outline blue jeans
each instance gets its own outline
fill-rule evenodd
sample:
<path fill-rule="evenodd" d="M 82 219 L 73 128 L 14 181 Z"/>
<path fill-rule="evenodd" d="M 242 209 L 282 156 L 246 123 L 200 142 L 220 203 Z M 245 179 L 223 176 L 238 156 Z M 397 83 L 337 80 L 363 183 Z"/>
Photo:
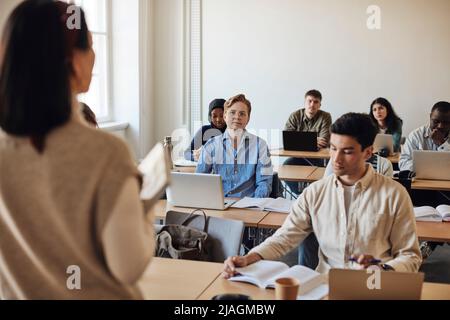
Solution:
<path fill-rule="evenodd" d="M 312 269 L 316 269 L 318 264 L 319 260 L 318 254 L 319 246 L 317 239 L 314 233 L 312 233 L 300 244 L 298 252 L 298 264 L 305 266 Z"/>

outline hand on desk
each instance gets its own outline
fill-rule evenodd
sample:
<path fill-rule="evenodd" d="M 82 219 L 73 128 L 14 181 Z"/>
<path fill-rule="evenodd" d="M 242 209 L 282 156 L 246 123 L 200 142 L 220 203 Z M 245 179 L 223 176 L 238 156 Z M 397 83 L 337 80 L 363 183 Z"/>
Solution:
<path fill-rule="evenodd" d="M 193 155 L 194 161 L 197 161 L 195 162 L 199 161 L 199 160 L 201 153 L 202 147 L 198 148 L 200 149 L 194 150 L 193 151 Z"/>
<path fill-rule="evenodd" d="M 236 270 L 234 270 L 238 267 L 244 267 L 254 263 L 260 260 L 262 260 L 262 257 L 255 253 L 251 253 L 244 256 L 232 256 L 225 260 L 224 265 L 224 269 L 222 273 L 222 277 L 226 279 L 227 279 L 236 275 Z"/>
<path fill-rule="evenodd" d="M 351 255 L 350 260 L 360 265 L 361 267 L 361 269 L 366 269 L 370 266 L 375 265 L 379 265 L 381 261 L 377 259 L 376 259 L 371 255 L 366 254 L 362 254 L 358 256 L 356 255 Z"/>
<path fill-rule="evenodd" d="M 327 140 L 321 137 L 318 137 L 317 139 L 317 143 L 319 148 L 326 148 L 328 147 L 328 143 Z"/>

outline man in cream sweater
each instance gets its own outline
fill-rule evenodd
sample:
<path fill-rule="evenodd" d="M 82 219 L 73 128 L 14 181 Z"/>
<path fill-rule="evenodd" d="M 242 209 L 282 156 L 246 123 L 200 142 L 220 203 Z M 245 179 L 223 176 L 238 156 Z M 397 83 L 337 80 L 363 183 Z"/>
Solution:
<path fill-rule="evenodd" d="M 262 259 L 271 260 L 278 259 L 297 246 L 312 232 L 316 234 L 319 244 L 319 263 L 316 270 L 324 274 L 331 268 L 366 268 L 380 261 L 379 266 L 386 270 L 417 272 L 421 262 L 412 203 L 405 189 L 390 178 L 377 174 L 366 161 L 372 154 L 373 149 L 372 145 L 377 132 L 368 115 L 352 113 L 343 116 L 331 126 L 331 158 L 334 174 L 313 184 L 305 190 L 294 204 L 283 226 L 272 236 L 244 256 L 230 257 L 225 261 L 223 275 L 226 279 L 235 274 L 235 268 L 249 265 Z"/>

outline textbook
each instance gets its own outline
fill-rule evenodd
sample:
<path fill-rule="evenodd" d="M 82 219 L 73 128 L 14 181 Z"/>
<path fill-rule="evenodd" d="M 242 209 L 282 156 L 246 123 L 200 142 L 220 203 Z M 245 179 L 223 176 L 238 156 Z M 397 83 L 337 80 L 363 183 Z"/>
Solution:
<path fill-rule="evenodd" d="M 142 200 L 146 200 L 146 206 L 150 206 L 158 200 L 164 193 L 166 188 L 169 184 L 170 176 L 170 163 L 167 152 L 166 153 L 163 146 L 161 143 L 157 143 L 154 148 L 150 151 L 141 163 L 139 164 L 138 169 L 143 176 L 143 182 L 140 197 Z"/>
<path fill-rule="evenodd" d="M 434 208 L 430 206 L 415 207 L 414 210 L 416 221 L 431 221 L 435 222 L 450 221 L 450 205 L 439 205 L 438 207 Z"/>
<path fill-rule="evenodd" d="M 297 300 L 320 300 L 328 294 L 328 285 L 327 276 L 319 273 L 306 267 L 298 265 L 289 268 L 284 262 L 261 260 L 246 267 L 240 268 L 236 268 L 238 275 L 234 276 L 229 279 L 231 281 L 246 282 L 255 285 L 261 288 L 275 288 L 275 280 L 281 278 L 289 277 L 298 279 L 300 283 L 300 286 Z"/>
<path fill-rule="evenodd" d="M 260 209 L 264 211 L 272 211 L 284 213 L 289 213 L 292 205 L 293 201 L 286 199 L 280 197 L 276 199 L 270 198 L 255 198 L 245 197 L 232 205 L 232 207 L 237 208 L 256 208 Z"/>

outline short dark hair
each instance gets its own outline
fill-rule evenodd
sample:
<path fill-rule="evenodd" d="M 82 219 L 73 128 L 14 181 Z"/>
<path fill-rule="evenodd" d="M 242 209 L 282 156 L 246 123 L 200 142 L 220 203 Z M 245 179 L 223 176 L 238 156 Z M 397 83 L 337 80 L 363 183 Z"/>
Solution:
<path fill-rule="evenodd" d="M 437 102 L 433 107 L 431 111 L 432 113 L 435 111 L 441 112 L 442 113 L 446 113 L 450 112 L 450 103 L 446 101 L 439 101 L 441 102 Z"/>
<path fill-rule="evenodd" d="M 73 53 L 75 49 L 84 50 L 89 49 L 89 34 L 84 13 L 79 7 L 80 17 L 80 28 L 69 28 L 67 23 L 71 17 L 68 10 L 70 5 L 61 1 L 45 0 L 27 0 L 18 5 L 14 10 L 6 23 L 2 39 L 4 51 L 2 62 L 0 68 L 0 127 L 8 134 L 30 138 L 33 145 L 39 152 L 43 152 L 45 145 L 45 137 L 53 129 L 64 124 L 71 118 L 71 111 L 72 95 L 70 83 L 70 77 L 73 71 L 72 66 Z"/>
<path fill-rule="evenodd" d="M 333 123 L 331 127 L 331 133 L 341 135 L 345 135 L 350 136 L 356 139 L 361 146 L 363 150 L 372 145 L 378 132 L 378 130 L 368 114 L 360 113 L 347 113 L 342 116 Z"/>
<path fill-rule="evenodd" d="M 314 90 L 309 90 L 307 93 L 306 91 L 305 98 L 308 96 L 311 96 L 322 101 L 322 95 L 318 90 L 312 89 Z"/>
<path fill-rule="evenodd" d="M 369 114 L 369 115 L 374 123 L 378 126 L 377 122 L 373 114 L 373 106 L 376 104 L 380 104 L 380 105 L 385 107 L 387 111 L 386 122 L 387 129 L 391 132 L 397 131 L 397 130 L 401 129 L 402 122 L 401 118 L 397 115 L 393 108 L 391 103 L 386 99 L 381 97 L 379 97 L 373 101 L 370 107 Z"/>

